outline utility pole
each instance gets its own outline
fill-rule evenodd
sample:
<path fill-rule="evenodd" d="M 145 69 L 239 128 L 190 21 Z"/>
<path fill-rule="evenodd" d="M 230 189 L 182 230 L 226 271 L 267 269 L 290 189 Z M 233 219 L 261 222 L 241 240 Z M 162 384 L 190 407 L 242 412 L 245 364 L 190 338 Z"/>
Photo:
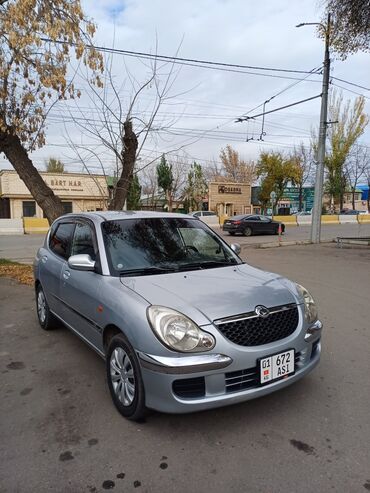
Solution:
<path fill-rule="evenodd" d="M 312 243 L 320 243 L 321 227 L 322 199 L 323 195 L 323 187 L 325 163 L 325 158 L 326 136 L 328 122 L 327 121 L 328 96 L 330 69 L 330 58 L 329 54 L 330 38 L 330 14 L 329 12 L 326 26 L 324 26 L 320 23 L 303 23 L 296 26 L 299 27 L 306 25 L 318 25 L 324 28 L 325 32 L 325 52 L 323 70 L 322 97 L 321 103 L 320 120 L 319 134 L 317 154 L 317 165 L 315 182 L 314 201 L 312 213 L 312 221 L 310 238 Z"/>

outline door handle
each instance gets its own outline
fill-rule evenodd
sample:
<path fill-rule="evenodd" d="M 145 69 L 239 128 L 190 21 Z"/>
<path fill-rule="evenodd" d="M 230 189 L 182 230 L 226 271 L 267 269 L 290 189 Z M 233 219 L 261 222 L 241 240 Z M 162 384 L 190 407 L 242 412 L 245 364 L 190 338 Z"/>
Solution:
<path fill-rule="evenodd" d="M 68 271 L 64 271 L 63 276 L 63 278 L 67 280 L 67 278 L 68 280 L 70 276 L 70 272 Z"/>
<path fill-rule="evenodd" d="M 44 263 L 46 263 L 46 262 L 48 258 L 45 254 L 44 256 L 41 257 L 41 261 Z"/>

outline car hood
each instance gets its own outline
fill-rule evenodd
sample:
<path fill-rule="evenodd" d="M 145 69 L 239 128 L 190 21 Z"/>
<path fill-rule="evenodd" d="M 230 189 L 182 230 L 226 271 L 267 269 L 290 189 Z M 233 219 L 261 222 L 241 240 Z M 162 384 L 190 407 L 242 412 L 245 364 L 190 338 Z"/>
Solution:
<path fill-rule="evenodd" d="M 198 325 L 204 325 L 217 319 L 253 311 L 257 305 L 263 305 L 271 307 L 298 301 L 294 293 L 294 284 L 278 275 L 260 270 L 245 264 L 234 266 L 185 272 L 136 277 L 122 277 L 121 282 L 147 300 L 150 304 L 166 306 L 179 311 L 195 321 Z"/>

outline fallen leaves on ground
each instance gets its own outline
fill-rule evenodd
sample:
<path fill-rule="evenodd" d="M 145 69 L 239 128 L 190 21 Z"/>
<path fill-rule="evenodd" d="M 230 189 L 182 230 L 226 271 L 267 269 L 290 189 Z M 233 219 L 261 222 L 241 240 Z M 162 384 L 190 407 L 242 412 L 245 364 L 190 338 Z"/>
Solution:
<path fill-rule="evenodd" d="M 8 277 L 14 279 L 23 284 L 29 285 L 33 285 L 34 281 L 33 274 L 33 269 L 31 265 L 26 265 L 8 261 L 0 258 L 0 277 Z"/>

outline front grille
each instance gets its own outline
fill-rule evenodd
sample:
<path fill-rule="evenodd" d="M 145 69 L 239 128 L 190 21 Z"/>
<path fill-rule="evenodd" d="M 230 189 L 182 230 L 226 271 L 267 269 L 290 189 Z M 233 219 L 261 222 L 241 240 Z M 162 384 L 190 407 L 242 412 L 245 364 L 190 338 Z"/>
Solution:
<path fill-rule="evenodd" d="M 259 369 L 256 365 L 256 367 L 242 370 L 225 373 L 225 383 L 226 393 L 239 392 L 248 389 L 259 387 Z M 301 353 L 295 353 L 295 365 L 299 362 L 301 357 Z"/>
<path fill-rule="evenodd" d="M 270 308 L 270 314 L 265 318 L 258 316 L 253 312 L 239 317 L 234 317 L 228 321 L 224 320 L 214 321 L 215 325 L 225 337 L 234 343 L 243 346 L 257 346 L 269 343 L 283 339 L 292 334 L 297 329 L 299 318 L 298 307 L 294 304 L 285 306 Z"/>
<path fill-rule="evenodd" d="M 198 377 L 196 378 L 192 378 L 176 380 L 173 383 L 173 390 L 176 395 L 182 398 L 190 398 L 205 397 L 205 381 L 204 377 Z"/>

